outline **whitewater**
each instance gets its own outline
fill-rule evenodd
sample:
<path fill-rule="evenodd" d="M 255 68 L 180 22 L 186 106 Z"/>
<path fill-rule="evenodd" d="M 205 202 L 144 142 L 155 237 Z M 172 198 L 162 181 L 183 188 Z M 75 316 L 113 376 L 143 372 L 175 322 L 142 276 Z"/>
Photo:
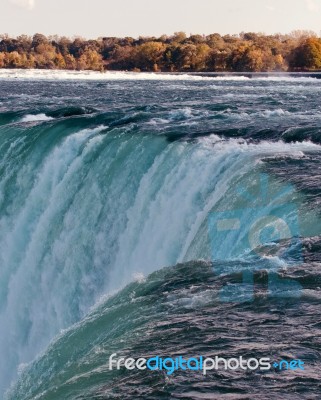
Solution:
<path fill-rule="evenodd" d="M 262 377 L 262 387 L 279 397 L 291 392 L 291 398 L 304 398 L 300 391 L 303 386 L 314 384 L 319 371 L 318 341 L 319 321 L 315 320 L 320 300 L 320 183 L 321 158 L 320 135 L 321 109 L 319 103 L 321 80 L 308 76 L 293 77 L 201 76 L 190 75 L 0 70 L 0 399 L 140 399 L 181 398 L 200 399 L 227 394 L 232 398 L 267 398 L 252 384 L 258 376 L 231 376 L 228 371 L 206 382 L 193 374 L 181 374 L 168 379 L 161 371 L 152 377 L 147 374 L 111 372 L 107 368 L 108 356 L 115 351 L 134 356 L 162 353 L 167 355 L 203 352 L 208 355 L 224 349 L 226 355 L 242 350 L 249 353 L 290 354 L 306 359 L 308 370 L 294 382 L 291 378 L 268 374 Z M 209 228 L 210 217 L 226 211 L 242 209 L 244 205 L 237 195 L 240 189 L 253 194 L 261 178 L 271 194 L 263 208 L 256 196 L 241 220 L 245 230 L 251 218 L 260 218 L 266 211 L 280 213 L 285 220 L 299 219 L 301 251 L 293 241 L 285 258 L 281 254 L 287 244 L 279 241 L 271 257 L 271 249 L 259 260 L 249 248 L 235 258 L 230 249 L 242 245 L 244 238 L 241 231 L 233 236 L 213 236 Z M 219 301 L 222 284 L 233 287 L 247 269 L 255 270 L 256 293 L 253 300 L 240 292 L 237 302 Z M 266 270 L 297 280 L 302 289 L 300 297 L 295 296 L 267 297 L 268 278 Z M 282 207 L 274 195 L 287 189 L 284 201 L 295 205 L 297 216 Z"/>

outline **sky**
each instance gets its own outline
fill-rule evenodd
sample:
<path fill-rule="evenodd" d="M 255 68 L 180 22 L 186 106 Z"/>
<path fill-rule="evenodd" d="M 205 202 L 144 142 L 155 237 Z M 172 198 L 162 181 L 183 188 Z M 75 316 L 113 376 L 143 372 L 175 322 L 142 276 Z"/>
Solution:
<path fill-rule="evenodd" d="M 11 35 L 42 33 L 48 35 L 81 36 L 87 38 L 95 38 L 103 36 L 133 37 L 144 36 L 159 36 L 164 33 L 169 35 L 182 30 L 188 34 L 207 34 L 217 32 L 221 34 L 233 34 L 242 32 L 287 33 L 297 29 L 312 30 L 321 35 L 321 0 L 167 0 L 54 0 L 0 0 L 0 33 L 7 33 Z"/>

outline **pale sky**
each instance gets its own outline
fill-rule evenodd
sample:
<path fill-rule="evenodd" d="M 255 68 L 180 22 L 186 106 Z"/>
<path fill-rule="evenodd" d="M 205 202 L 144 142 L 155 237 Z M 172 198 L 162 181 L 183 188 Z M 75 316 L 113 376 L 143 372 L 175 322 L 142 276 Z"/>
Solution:
<path fill-rule="evenodd" d="M 96 38 L 100 36 L 129 36 L 138 37 L 139 35 L 156 36 L 163 34 L 172 34 L 177 31 L 183 31 L 188 34 L 192 33 L 207 34 L 217 32 L 223 34 L 245 32 L 286 33 L 298 29 L 305 29 L 312 30 L 320 35 L 321 27 L 321 0 L 160 0 L 156 1 L 150 0 L 0 0 L 0 33 L 7 33 L 15 36 L 23 33 L 31 35 L 35 33 L 54 34 L 70 36 L 78 35 L 88 38 Z"/>

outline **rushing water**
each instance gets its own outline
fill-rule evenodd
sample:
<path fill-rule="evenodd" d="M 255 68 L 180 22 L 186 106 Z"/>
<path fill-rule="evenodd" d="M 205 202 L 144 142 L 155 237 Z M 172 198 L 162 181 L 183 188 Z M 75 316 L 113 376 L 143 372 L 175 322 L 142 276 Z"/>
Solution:
<path fill-rule="evenodd" d="M 251 399 L 316 399 L 321 397 L 320 368 L 321 228 L 320 218 L 321 200 L 321 80 L 309 77 L 217 77 L 116 74 L 106 75 L 92 74 L 40 73 L 0 71 L 0 396 L 13 400 L 34 399 Z M 304 371 L 235 372 L 217 371 L 205 377 L 198 372 L 177 372 L 169 377 L 162 371 L 108 371 L 108 356 L 115 352 L 136 358 L 151 355 L 256 356 L 301 358 L 306 366 Z M 261 218 L 266 210 L 282 214 L 282 218 L 299 224 L 296 241 L 276 241 L 272 247 L 261 249 L 259 260 L 252 252 L 235 255 L 231 249 L 241 248 L 250 221 Z M 240 214 L 242 230 L 224 238 L 210 229 L 211 217 L 228 210 L 243 209 L 237 190 L 252 194 L 253 204 Z M 301 290 L 272 295 L 268 273 L 272 267 L 279 279 L 292 279 Z M 242 287 L 242 272 L 251 269 L 254 290 L 251 296 L 237 289 Z M 282 208 L 275 197 L 290 186 L 285 203 L 295 204 L 295 209 Z M 259 184 L 270 194 L 262 207 L 255 190 Z M 222 299 L 222 287 L 234 289 L 234 299 Z M 285 257 L 281 251 L 289 247 Z"/>

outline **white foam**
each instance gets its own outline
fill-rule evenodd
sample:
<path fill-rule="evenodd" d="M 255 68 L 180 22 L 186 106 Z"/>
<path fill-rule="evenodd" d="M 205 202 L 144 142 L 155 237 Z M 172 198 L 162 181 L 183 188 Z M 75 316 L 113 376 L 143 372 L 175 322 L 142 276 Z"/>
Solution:
<path fill-rule="evenodd" d="M 52 120 L 55 118 L 50 117 L 43 113 L 39 114 L 32 115 L 34 114 L 28 114 L 23 117 L 20 122 L 24 122 L 22 123 L 29 122 L 46 121 Z"/>
<path fill-rule="evenodd" d="M 290 113 L 280 108 L 281 109 L 271 110 L 266 110 L 262 112 L 262 116 L 267 117 L 272 117 L 274 116 L 278 117 L 286 115 L 289 115 Z"/>
<path fill-rule="evenodd" d="M 92 71 L 44 70 L 38 70 L 32 69 L 28 70 L 12 69 L 0 69 L 0 79 L 37 80 L 85 80 L 94 81 L 98 80 L 100 81 L 143 80 L 158 80 L 183 81 L 187 80 L 190 81 L 217 80 L 217 77 L 204 77 L 199 75 L 179 74 L 158 73 L 136 72 L 114 71 L 107 71 L 103 73 L 101 72 Z M 229 77 L 232 79 L 243 80 L 248 78 L 243 77 Z"/>
<path fill-rule="evenodd" d="M 321 81 L 313 77 L 305 76 L 294 77 L 293 75 L 279 75 L 273 74 L 269 76 L 255 75 L 252 74 L 251 78 L 247 76 L 239 75 L 206 76 L 200 75 L 193 75 L 185 73 L 162 73 L 111 71 L 102 72 L 92 71 L 77 71 L 61 70 L 11 69 L 0 69 L 0 79 L 5 79 L 10 80 L 14 79 L 21 80 L 76 80 L 107 81 L 136 80 L 176 81 L 252 81 L 250 80 L 262 81 L 266 80 L 280 82 L 284 81 L 291 82 L 316 82 Z"/>

